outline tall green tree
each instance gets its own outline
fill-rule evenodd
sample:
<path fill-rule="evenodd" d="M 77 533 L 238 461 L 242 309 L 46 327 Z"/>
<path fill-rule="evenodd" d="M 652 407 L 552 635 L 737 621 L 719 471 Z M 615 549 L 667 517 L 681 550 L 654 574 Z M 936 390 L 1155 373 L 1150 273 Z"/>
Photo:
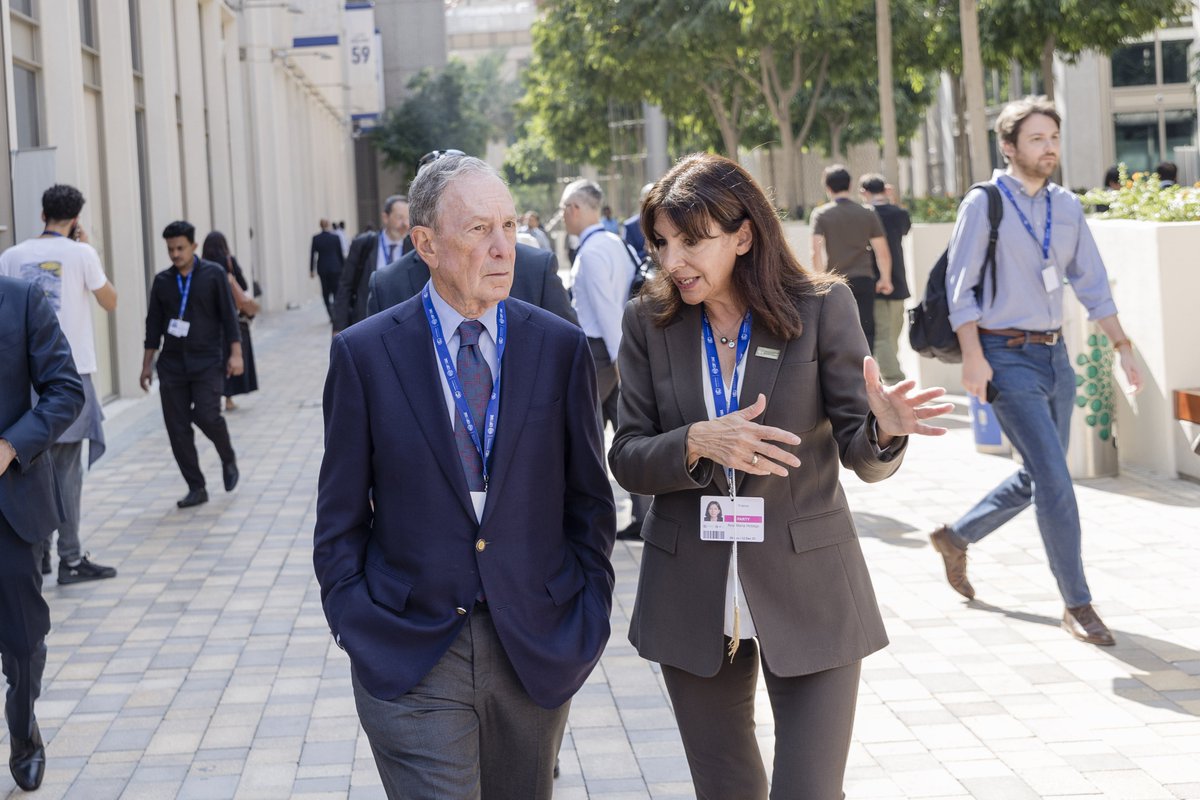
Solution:
<path fill-rule="evenodd" d="M 1040 69 L 1046 95 L 1053 99 L 1055 91 L 1053 60 L 1056 53 L 1067 61 L 1074 61 L 1087 50 L 1108 54 L 1130 39 L 1146 35 L 1163 25 L 1173 23 L 1189 11 L 1191 4 L 1188 0 L 980 0 L 981 30 L 985 62 L 1004 64 L 1010 58 L 1026 68 Z"/>
<path fill-rule="evenodd" d="M 480 84 L 472 78 L 469 67 L 461 61 L 452 60 L 441 70 L 426 69 L 414 77 L 409 84 L 411 94 L 399 107 L 390 111 L 371 136 L 385 161 L 410 177 L 414 174 L 417 160 L 424 154 L 436 149 L 455 148 L 474 154 L 482 154 L 493 128 L 484 112 Z"/>

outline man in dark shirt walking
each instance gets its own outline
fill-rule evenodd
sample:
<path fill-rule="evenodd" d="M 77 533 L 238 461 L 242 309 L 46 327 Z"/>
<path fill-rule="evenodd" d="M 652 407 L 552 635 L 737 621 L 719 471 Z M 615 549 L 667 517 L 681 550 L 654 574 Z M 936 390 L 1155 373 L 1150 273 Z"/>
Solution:
<path fill-rule="evenodd" d="M 893 203 L 884 176 L 877 174 L 866 174 L 859 180 L 863 202 L 875 211 L 883 226 L 891 259 L 892 292 L 888 294 L 877 293 L 874 300 L 874 317 L 875 333 L 873 345 L 874 356 L 880 367 L 882 377 L 886 383 L 893 385 L 904 380 L 905 376 L 898 361 L 898 344 L 904 321 L 904 301 L 910 297 L 901 240 L 911 230 L 911 217 L 905 209 Z"/>
<path fill-rule="evenodd" d="M 835 164 L 826 169 L 824 175 L 825 188 L 830 202 L 815 209 L 812 214 L 811 267 L 816 272 L 829 270 L 845 277 L 857 303 L 862 326 L 868 346 L 873 350 L 875 337 L 874 302 L 876 294 L 890 295 L 893 289 L 891 278 L 891 258 L 882 224 L 875 213 L 850 198 L 851 175 L 842 164 Z"/>
<path fill-rule="evenodd" d="M 176 503 L 182 509 L 208 501 L 204 475 L 200 470 L 192 422 L 212 441 L 221 459 L 224 487 L 229 492 L 237 485 L 239 474 L 226 423 L 219 410 L 225 377 L 243 374 L 243 364 L 237 313 L 224 268 L 196 257 L 195 227 L 186 221 L 175 221 L 162 231 L 172 266 L 155 276 L 148 300 L 144 360 L 139 385 L 148 392 L 155 355 L 161 343 L 158 370 L 164 421 L 175 459 L 188 486 L 188 494 Z"/>
<path fill-rule="evenodd" d="M 344 257 L 341 237 L 331 229 L 329 220 L 324 219 L 320 221 L 321 232 L 313 237 L 310 252 L 310 278 L 319 277 L 320 281 L 322 298 L 332 322 L 333 316 L 333 306 L 337 291 L 338 281 L 343 265 Z"/>

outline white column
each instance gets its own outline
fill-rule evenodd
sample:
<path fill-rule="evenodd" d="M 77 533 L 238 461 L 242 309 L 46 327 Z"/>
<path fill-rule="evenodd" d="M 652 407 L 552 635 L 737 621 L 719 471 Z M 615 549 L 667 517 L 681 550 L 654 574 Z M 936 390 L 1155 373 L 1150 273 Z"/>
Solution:
<path fill-rule="evenodd" d="M 230 140 L 226 134 L 228 127 L 228 101 L 223 73 L 226 43 L 222 35 L 222 5 L 214 0 L 202 0 L 199 10 L 201 53 L 201 67 L 207 116 L 209 189 L 211 200 L 212 217 L 210 223 L 213 229 L 222 231 L 228 237 L 232 235 L 233 211 Z"/>
<path fill-rule="evenodd" d="M 76 186 L 87 194 L 93 187 L 88 185 L 86 162 L 87 143 L 86 138 L 79 8 L 78 0 L 40 0 L 39 7 L 43 85 L 42 90 L 46 129 L 46 144 L 56 148 L 56 180 Z"/>
<path fill-rule="evenodd" d="M 166 3 L 142 1 L 140 5 L 142 55 L 143 59 L 143 87 L 146 127 L 146 157 L 152 225 L 151 240 L 160 242 L 160 233 L 167 224 L 183 216 L 182 169 L 176 120 L 175 83 L 176 64 L 171 9 Z M 153 256 L 165 269 L 169 264 L 164 248 Z"/>
<path fill-rule="evenodd" d="M 205 132 L 205 105 L 199 7 L 196 0 L 174 0 L 177 51 L 175 56 L 178 67 L 178 79 L 181 104 L 185 206 L 188 221 L 195 225 L 198 239 L 211 230 L 212 222 L 209 189 L 210 180 Z"/>
<path fill-rule="evenodd" d="M 110 263 L 106 265 L 119 295 L 118 311 L 112 315 L 112 333 L 115 337 L 115 390 L 124 397 L 141 395 L 137 380 L 141 364 L 146 305 L 140 192 L 134 114 L 135 97 L 133 79 L 128 3 L 114 5 L 96 18 L 103 91 L 101 109 L 104 130 L 102 156 L 105 160 L 104 208 L 98 210 L 106 215 Z"/>
<path fill-rule="evenodd" d="M 234 252 L 241 255 L 239 259 L 256 277 L 261 265 L 249 258 L 252 252 L 250 232 L 256 225 L 251 198 L 249 167 L 251 162 L 246 119 L 246 107 L 243 86 L 243 72 L 239 59 L 239 33 L 235 16 L 226 13 L 223 18 L 224 58 L 222 68 L 222 80 L 225 87 L 226 109 L 226 129 L 220 134 L 227 138 L 229 143 L 232 219 L 226 232 Z"/>

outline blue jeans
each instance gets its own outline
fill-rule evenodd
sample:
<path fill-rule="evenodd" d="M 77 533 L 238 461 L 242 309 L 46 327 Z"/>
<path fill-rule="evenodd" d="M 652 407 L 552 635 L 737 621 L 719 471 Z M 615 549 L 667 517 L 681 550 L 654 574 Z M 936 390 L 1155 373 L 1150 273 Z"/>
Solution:
<path fill-rule="evenodd" d="M 1051 346 L 1028 343 L 1020 347 L 1006 347 L 1006 336 L 980 334 L 983 352 L 994 372 L 992 383 L 998 391 L 993 407 L 1000 426 L 1025 462 L 1021 469 L 1000 484 L 950 528 L 960 545 L 975 544 L 1033 503 L 1052 574 L 1068 607 L 1074 607 L 1092 602 L 1084 573 L 1081 552 L 1081 530 L 1078 509 L 1066 458 L 1075 392 L 1075 378 L 1064 342 Z"/>

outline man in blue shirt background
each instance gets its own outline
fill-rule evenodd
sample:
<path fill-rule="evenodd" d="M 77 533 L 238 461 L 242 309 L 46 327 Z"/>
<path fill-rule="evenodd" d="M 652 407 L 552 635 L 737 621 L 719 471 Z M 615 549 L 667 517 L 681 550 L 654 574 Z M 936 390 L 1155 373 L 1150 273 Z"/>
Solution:
<path fill-rule="evenodd" d="M 976 594 L 966 575 L 966 550 L 1033 503 L 1049 563 L 1066 605 L 1061 626 L 1077 638 L 1096 645 L 1113 645 L 1113 636 L 1095 611 L 1083 569 L 1079 514 L 1066 459 L 1071 415 L 1074 407 L 1075 377 L 1061 333 L 1065 281 L 1111 341 L 1131 390 L 1140 390 L 1142 380 L 1109 290 L 1107 274 L 1076 196 L 1048 180 L 1058 166 L 1061 120 L 1053 104 L 1042 98 L 1029 98 L 1006 105 L 994 126 L 1008 168 L 992 175 L 1003 196 L 1004 210 L 996 251 L 996 281 L 985 281 L 981 299 L 976 299 L 988 238 L 987 196 L 981 192 L 970 192 L 960 207 L 950 246 L 946 279 L 951 321 L 963 350 L 963 388 L 980 400 L 990 399 L 1001 427 L 1022 457 L 1024 465 L 953 524 L 940 527 L 930 539 L 943 558 L 949 583 L 968 600 Z"/>

